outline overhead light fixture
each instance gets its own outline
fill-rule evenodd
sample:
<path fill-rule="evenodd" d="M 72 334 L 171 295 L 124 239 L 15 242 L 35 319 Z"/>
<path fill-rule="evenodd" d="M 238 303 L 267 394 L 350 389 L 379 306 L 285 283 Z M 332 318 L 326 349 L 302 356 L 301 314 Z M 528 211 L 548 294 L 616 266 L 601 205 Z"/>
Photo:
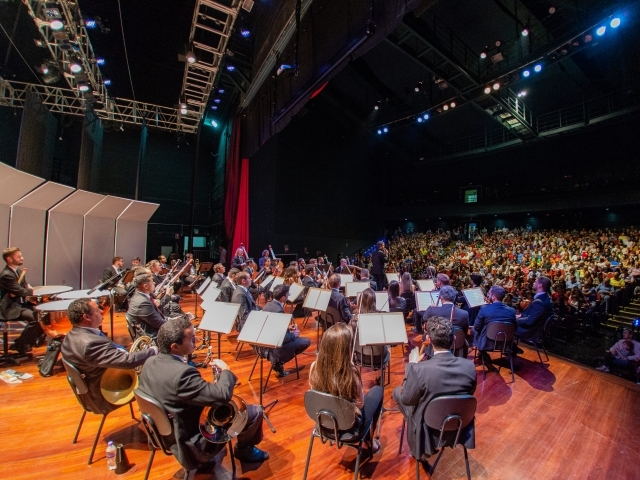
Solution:
<path fill-rule="evenodd" d="M 524 76 L 522 77 L 528 78 L 530 75 L 530 71 L 528 70 L 524 70 L 522 74 Z"/>
<path fill-rule="evenodd" d="M 377 132 L 377 134 L 380 134 L 378 135 L 382 134 L 382 130 L 380 129 L 378 129 Z"/>
<path fill-rule="evenodd" d="M 96 64 L 100 66 L 105 64 L 106 62 L 104 58 L 102 58 L 98 57 L 97 59 L 96 57 Z"/>
<path fill-rule="evenodd" d="M 216 103 L 220 103 L 221 101 L 221 99 L 216 97 L 215 99 L 214 97 L 214 102 Z"/>
<path fill-rule="evenodd" d="M 111 80 L 106 78 L 103 81 L 103 85 L 106 86 L 112 85 L 111 84 Z"/>
<path fill-rule="evenodd" d="M 381 100 L 378 100 L 374 106 L 374 110 L 379 110 L 381 106 Z"/>
<path fill-rule="evenodd" d="M 534 66 L 534 70 L 537 74 L 538 73 L 542 70 L 542 65 L 540 64 L 538 64 Z"/>
<path fill-rule="evenodd" d="M 79 63 L 77 59 L 73 58 L 70 62 L 69 64 L 69 68 L 70 72 L 76 74 L 81 72 L 82 71 L 82 67 L 80 63 Z"/>
<path fill-rule="evenodd" d="M 521 35 L 524 37 L 528 36 L 530 31 L 528 25 L 525 25 L 525 26 L 521 32 Z"/>
<path fill-rule="evenodd" d="M 456 107 L 456 103 L 455 102 L 451 102 L 451 105 L 450 103 L 451 108 L 455 108 Z"/>
<path fill-rule="evenodd" d="M 419 116 L 418 116 L 416 120 L 417 120 L 418 123 L 422 123 L 423 122 L 423 118 Z"/>
<path fill-rule="evenodd" d="M 445 105 L 442 107 L 444 111 L 447 111 L 449 108 L 449 106 L 445 104 Z"/>
<path fill-rule="evenodd" d="M 613 28 L 617 28 L 621 23 L 621 22 L 620 18 L 616 17 L 615 17 L 611 20 L 610 25 Z"/>
<path fill-rule="evenodd" d="M 280 65 L 280 66 L 277 71 L 277 75 L 279 76 L 283 74 L 283 73 L 287 75 L 294 71 L 294 67 L 292 65 L 284 64 Z"/>
<path fill-rule="evenodd" d="M 385 126 L 383 129 L 383 132 L 386 133 L 388 132 L 388 127 Z"/>
<path fill-rule="evenodd" d="M 224 94 L 225 90 L 223 88 L 219 88 L 221 89 L 218 89 L 218 93 L 220 94 Z"/>
<path fill-rule="evenodd" d="M 235 70 L 235 66 L 230 64 L 226 66 L 227 71 L 230 71 L 231 72 Z"/>
<path fill-rule="evenodd" d="M 548 9 L 549 14 L 551 15 L 555 13 L 556 12 L 556 8 L 552 6 Z"/>
<path fill-rule="evenodd" d="M 197 60 L 195 54 L 191 49 L 186 55 L 187 62 L 190 64 L 194 64 Z"/>
<path fill-rule="evenodd" d="M 241 36 L 245 38 L 251 37 L 250 36 L 250 31 L 247 29 L 242 29 L 240 32 Z"/>
<path fill-rule="evenodd" d="M 180 106 L 180 113 L 184 115 L 188 113 L 188 108 L 186 103 L 181 103 Z"/>
<path fill-rule="evenodd" d="M 92 19 L 86 19 L 84 23 L 86 28 L 91 29 L 95 28 L 96 24 L 96 21 Z"/>
<path fill-rule="evenodd" d="M 603 36 L 606 31 L 606 26 L 601 26 L 596 30 L 596 34 L 599 36 Z"/>
<path fill-rule="evenodd" d="M 489 48 L 488 46 L 485 46 L 483 50 L 482 50 L 480 54 L 480 58 L 483 59 L 487 58 L 488 54 Z"/>
<path fill-rule="evenodd" d="M 218 127 L 218 123 L 214 120 L 212 118 L 211 122 L 210 122 L 213 127 L 216 128 Z"/>
<path fill-rule="evenodd" d="M 85 92 L 89 91 L 89 87 L 90 88 L 88 84 L 83 82 L 78 84 L 78 88 L 80 92 Z"/>
<path fill-rule="evenodd" d="M 493 84 L 493 90 L 499 90 L 500 86 L 500 84 L 501 83 L 497 82 Z"/>
<path fill-rule="evenodd" d="M 48 85 L 57 83 L 60 79 L 60 73 L 57 67 L 43 65 L 43 67 L 46 67 L 46 71 L 47 72 L 43 71 L 43 82 Z"/>
<path fill-rule="evenodd" d="M 522 91 L 518 93 L 517 96 L 519 97 L 523 97 L 527 95 L 527 92 L 526 91 Z"/>
<path fill-rule="evenodd" d="M 51 21 L 49 25 L 52 30 L 56 31 L 61 30 L 64 26 L 64 24 L 62 20 L 59 19 L 55 19 Z"/>
<path fill-rule="evenodd" d="M 428 113 L 426 114 L 424 114 L 423 117 L 424 120 L 428 120 L 430 117 Z"/>
<path fill-rule="evenodd" d="M 484 92 L 485 94 L 489 94 L 491 93 L 491 89 L 488 85 L 487 87 L 485 87 Z"/>
<path fill-rule="evenodd" d="M 216 105 L 212 105 L 211 108 L 213 110 L 217 110 L 218 108 L 218 106 Z"/>
<path fill-rule="evenodd" d="M 422 90 L 424 81 L 420 81 L 414 88 L 415 92 L 420 92 Z"/>
<path fill-rule="evenodd" d="M 49 72 L 49 68 L 46 64 L 42 64 L 40 68 L 41 72 L 45 75 L 47 75 Z"/>
<path fill-rule="evenodd" d="M 593 38 L 592 35 L 588 34 L 586 35 L 585 35 L 584 39 L 585 43 L 589 43 L 591 42 Z"/>

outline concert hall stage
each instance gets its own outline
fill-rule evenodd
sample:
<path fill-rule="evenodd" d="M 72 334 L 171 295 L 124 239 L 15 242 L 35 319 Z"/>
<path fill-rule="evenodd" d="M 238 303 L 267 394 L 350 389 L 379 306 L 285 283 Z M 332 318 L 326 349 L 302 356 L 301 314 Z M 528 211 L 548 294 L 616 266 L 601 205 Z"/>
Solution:
<path fill-rule="evenodd" d="M 640 460 L 640 386 L 552 355 L 547 367 L 541 369 L 536 353 L 525 346 L 525 353 L 519 360 L 514 385 L 508 369 L 488 374 L 484 383 L 478 366 L 476 450 L 469 450 L 472 479 L 627 479 L 635 477 Z M 34 361 L 25 363 L 16 370 L 35 374 L 34 378 L 17 385 L 0 384 L 0 428 L 4 458 L 0 465 L 0 479 L 103 479 L 112 478 L 143 479 L 149 453 L 143 428 L 130 417 L 128 408 L 122 408 L 107 416 L 93 466 L 86 465 L 100 416 L 87 414 L 77 445 L 72 440 L 82 409 L 73 395 L 61 369 L 51 378 L 40 377 Z M 238 465 L 237 477 L 247 479 L 302 479 L 310 434 L 314 424 L 305 413 L 302 396 L 308 388 L 309 367 L 315 358 L 315 322 L 311 321 L 302 334 L 311 338 L 310 355 L 299 356 L 300 379 L 293 373 L 283 379 L 271 378 L 264 402 L 280 400 L 267 414 L 277 431 L 274 435 L 264 424 L 264 440 L 259 446 L 269 452 L 271 458 L 262 465 Z M 405 440 L 402 453 L 397 455 L 402 418 L 397 412 L 383 414 L 381 437 L 382 450 L 362 465 L 362 478 L 389 479 L 413 479 L 415 468 Z M 340 450 L 315 440 L 308 479 L 330 478 L 334 480 L 354 478 L 355 450 L 346 447 Z M 235 361 L 236 336 L 222 339 L 222 359 L 227 362 L 242 384 L 235 391 L 249 403 L 258 403 L 258 377 L 247 381 L 255 357 L 245 348 L 239 360 Z M 460 447 L 456 451 L 446 450 L 433 477 L 439 479 L 466 479 L 463 453 Z M 124 445 L 133 469 L 119 477 L 107 470 L 105 451 L 107 439 Z M 394 407 L 390 391 L 402 382 L 406 351 L 396 347 L 391 351 L 391 385 L 385 389 L 385 406 Z M 175 459 L 158 452 L 151 471 L 151 479 L 170 479 L 180 467 Z M 228 454 L 220 454 L 213 479 L 231 479 L 231 466 Z M 128 345 L 130 340 L 125 327 L 124 314 L 116 315 L 115 342 Z M 363 371 L 365 391 L 374 384 L 376 373 Z M 193 313 L 193 296 L 185 295 L 182 308 Z M 211 369 L 200 369 L 206 379 L 212 379 Z M 199 350 L 197 361 L 204 357 L 206 350 Z M 42 346 L 34 352 L 41 355 L 46 350 Z M 290 370 L 294 368 L 294 361 L 285 366 Z M 195 479 L 211 478 L 200 474 Z M 423 470 L 421 478 L 429 478 Z"/>

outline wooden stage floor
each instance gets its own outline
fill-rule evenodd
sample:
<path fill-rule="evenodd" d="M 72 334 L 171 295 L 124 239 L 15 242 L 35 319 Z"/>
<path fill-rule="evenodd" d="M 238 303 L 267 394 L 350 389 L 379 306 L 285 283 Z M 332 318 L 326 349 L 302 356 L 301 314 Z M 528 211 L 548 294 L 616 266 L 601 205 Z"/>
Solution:
<path fill-rule="evenodd" d="M 525 348 L 525 353 L 518 361 L 520 367 L 513 385 L 508 369 L 488 374 L 484 383 L 478 366 L 476 450 L 469 450 L 472 479 L 635 479 L 640 461 L 640 389 L 634 384 L 553 356 L 545 369 L 540 368 L 535 351 Z M 19 371 L 33 373 L 35 377 L 19 385 L 0 384 L 0 428 L 4 458 L 0 465 L 0 479 L 143 479 L 149 453 L 143 428 L 129 416 L 129 408 L 121 408 L 107 417 L 93 465 L 87 467 L 87 460 L 100 417 L 88 413 L 77 444 L 71 443 L 82 410 L 73 395 L 62 371 L 49 378 L 40 377 L 34 360 L 17 367 Z M 265 438 L 260 446 L 270 453 L 270 459 L 262 465 L 238 465 L 237 477 L 245 479 L 301 479 L 313 422 L 305 413 L 302 396 L 308 388 L 308 369 L 315 358 L 315 322 L 311 321 L 302 334 L 311 338 L 310 354 L 299 356 L 300 380 L 293 374 L 283 379 L 271 378 L 264 402 L 279 400 L 267 413 L 277 431 L 273 433 L 264 425 Z M 363 478 L 388 479 L 415 479 L 414 463 L 405 442 L 402 453 L 398 455 L 399 439 L 402 417 L 397 413 L 385 413 L 382 420 L 381 451 L 361 468 Z M 354 478 L 355 450 L 345 447 L 340 450 L 315 440 L 309 479 L 329 478 L 333 480 Z M 222 339 L 222 356 L 242 383 L 235 391 L 249 403 L 258 403 L 258 380 L 247 381 L 254 358 L 247 350 L 237 362 L 235 357 L 236 336 Z M 466 479 L 461 447 L 444 453 L 434 477 L 438 479 Z M 120 476 L 107 470 L 105 452 L 107 439 L 124 445 L 133 469 Z M 395 347 L 391 357 L 391 386 L 385 390 L 385 407 L 395 407 L 390 391 L 402 382 L 406 353 Z M 151 479 L 170 479 L 179 468 L 177 461 L 158 452 L 150 474 Z M 228 455 L 220 455 L 214 476 L 196 475 L 197 480 L 208 478 L 231 479 L 231 467 Z M 116 315 L 115 341 L 122 344 L 130 344 L 122 313 Z M 365 390 L 374 384 L 376 373 L 363 371 Z M 182 302 L 184 310 L 193 312 L 194 298 L 187 294 Z M 212 371 L 208 368 L 200 371 L 211 381 Z M 205 350 L 199 350 L 199 359 L 203 358 Z M 34 353 L 44 354 L 43 346 Z M 294 369 L 294 361 L 285 367 Z M 423 470 L 422 478 L 429 478 Z"/>

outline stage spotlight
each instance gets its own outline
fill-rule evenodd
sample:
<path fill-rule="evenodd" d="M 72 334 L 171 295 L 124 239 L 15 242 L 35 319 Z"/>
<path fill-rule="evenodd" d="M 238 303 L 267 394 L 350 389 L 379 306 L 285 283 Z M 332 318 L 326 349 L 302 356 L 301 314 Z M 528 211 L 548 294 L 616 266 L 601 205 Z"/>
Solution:
<path fill-rule="evenodd" d="M 212 118 L 211 122 L 210 122 L 213 127 L 216 128 L 218 127 L 218 123 L 214 120 Z"/>
<path fill-rule="evenodd" d="M 528 78 L 530 75 L 530 71 L 528 70 L 524 70 L 522 75 L 524 76 L 522 77 Z"/>
<path fill-rule="evenodd" d="M 456 107 L 456 103 L 455 102 L 451 102 L 451 105 L 450 103 L 451 108 L 455 108 Z"/>
<path fill-rule="evenodd" d="M 381 100 L 378 100 L 375 105 L 374 108 L 375 110 L 379 110 L 381 106 Z"/>
<path fill-rule="evenodd" d="M 382 134 L 382 130 L 380 129 L 378 129 L 377 132 L 377 134 Z"/>
<path fill-rule="evenodd" d="M 96 64 L 100 66 L 105 64 L 106 62 L 104 58 L 97 58 L 96 60 Z"/>
<path fill-rule="evenodd" d="M 233 65 L 227 65 L 226 67 L 227 71 L 230 71 L 231 72 L 235 70 L 235 66 Z"/>
<path fill-rule="evenodd" d="M 424 120 L 428 120 L 429 118 L 429 114 L 424 114 L 423 117 Z"/>
<path fill-rule="evenodd" d="M 250 31 L 246 29 L 242 29 L 240 32 L 241 36 L 245 38 L 248 38 L 250 35 Z"/>
<path fill-rule="evenodd" d="M 388 132 L 388 127 L 385 126 L 383 129 L 383 132 L 386 133 Z"/>
<path fill-rule="evenodd" d="M 551 14 L 551 15 L 555 13 L 556 12 L 556 8 L 552 6 L 548 10 L 549 14 Z"/>
<path fill-rule="evenodd" d="M 96 21 L 91 19 L 86 19 L 85 22 L 85 27 L 89 29 L 91 29 L 95 28 L 96 24 Z"/>
<path fill-rule="evenodd" d="M 82 71 L 82 67 L 80 63 L 75 59 L 70 60 L 69 68 L 70 72 L 74 73 L 75 74 L 79 73 Z"/>
<path fill-rule="evenodd" d="M 103 85 L 106 86 L 107 86 L 111 85 L 111 81 L 112 80 L 104 78 L 106 79 L 103 80 Z"/>
<path fill-rule="evenodd" d="M 486 47 L 481 51 L 480 56 L 481 59 L 485 59 L 487 57 L 489 48 L 488 46 L 484 46 Z"/>
<path fill-rule="evenodd" d="M 485 95 L 486 94 L 490 94 L 491 93 L 491 89 L 488 85 L 484 90 Z"/>
<path fill-rule="evenodd" d="M 537 74 L 538 73 L 542 70 L 542 66 L 541 64 L 536 64 L 538 65 L 535 65 L 534 70 Z"/>
<path fill-rule="evenodd" d="M 41 72 L 45 75 L 47 75 L 49 73 L 49 69 L 47 65 L 46 64 L 42 64 L 40 68 Z"/>
<path fill-rule="evenodd" d="M 197 60 L 195 55 L 193 51 L 189 51 L 186 55 L 187 62 L 190 64 L 194 64 Z"/>
<path fill-rule="evenodd" d="M 601 26 L 596 30 L 596 34 L 599 36 L 603 36 L 606 31 L 606 26 Z"/>
<path fill-rule="evenodd" d="M 499 90 L 500 86 L 500 83 L 497 82 L 493 84 L 493 90 Z"/>
<path fill-rule="evenodd" d="M 212 105 L 211 108 L 213 110 L 217 110 L 218 108 L 218 106 L 216 105 Z"/>
<path fill-rule="evenodd" d="M 420 81 L 414 88 L 415 92 L 420 92 L 422 90 L 423 86 L 423 81 Z"/>
<path fill-rule="evenodd" d="M 89 85 L 85 83 L 79 83 L 78 86 L 79 91 L 84 92 L 90 91 L 89 90 Z"/>
<path fill-rule="evenodd" d="M 221 89 L 218 89 L 218 93 L 220 94 L 224 94 L 225 90 L 223 88 L 219 88 Z"/>
<path fill-rule="evenodd" d="M 51 21 L 49 25 L 51 29 L 57 31 L 57 30 L 61 30 L 64 26 L 64 23 L 59 19 L 55 19 Z"/>
<path fill-rule="evenodd" d="M 219 98 L 214 98 L 214 102 L 216 103 L 220 103 L 221 101 L 221 99 Z"/>
<path fill-rule="evenodd" d="M 621 23 L 621 22 L 620 18 L 616 17 L 611 20 L 610 25 L 613 28 L 617 28 Z"/>
<path fill-rule="evenodd" d="M 187 103 L 181 103 L 180 106 L 180 113 L 183 114 L 183 115 L 188 113 L 188 108 L 186 104 Z"/>
<path fill-rule="evenodd" d="M 422 123 L 423 122 L 423 118 L 419 116 L 418 118 L 417 116 L 417 121 L 418 123 Z"/>
<path fill-rule="evenodd" d="M 445 104 L 445 105 L 442 107 L 444 111 L 447 111 L 449 108 L 449 106 Z"/>
<path fill-rule="evenodd" d="M 526 91 L 522 91 L 518 93 L 517 96 L 519 97 L 523 97 L 527 95 L 527 92 Z"/>
<path fill-rule="evenodd" d="M 525 25 L 525 26 L 521 32 L 521 34 L 524 38 L 525 37 L 529 35 L 529 27 Z"/>
<path fill-rule="evenodd" d="M 585 35 L 584 39 L 585 43 L 589 43 L 591 42 L 593 38 L 592 35 L 588 34 L 586 35 Z"/>

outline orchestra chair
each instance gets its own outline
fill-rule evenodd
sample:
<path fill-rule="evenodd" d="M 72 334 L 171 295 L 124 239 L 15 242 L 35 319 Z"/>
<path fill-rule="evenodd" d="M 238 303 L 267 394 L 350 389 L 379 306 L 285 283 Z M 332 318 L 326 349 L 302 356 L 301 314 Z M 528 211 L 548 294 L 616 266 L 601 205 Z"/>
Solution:
<path fill-rule="evenodd" d="M 515 381 L 513 363 L 512 350 L 516 327 L 512 324 L 508 322 L 492 322 L 487 325 L 486 335 L 488 339 L 494 341 L 494 347 L 491 349 L 486 349 L 480 352 L 500 352 L 500 358 L 508 357 L 510 364 L 512 379 L 513 384 Z M 484 360 L 484 356 L 480 355 L 482 361 L 483 377 L 484 381 L 486 378 L 486 370 Z M 501 364 L 498 369 L 498 373 L 500 372 Z"/>
<path fill-rule="evenodd" d="M 318 437 L 324 445 L 328 441 L 331 446 L 335 443 L 339 450 L 345 445 L 352 448 L 357 449 L 357 455 L 354 476 L 354 480 L 358 479 L 363 443 L 366 438 L 372 443 L 371 427 L 373 419 L 367 424 L 360 426 L 357 432 L 350 431 L 355 424 L 357 416 L 352 402 L 326 393 L 310 390 L 305 393 L 304 401 L 307 414 L 315 422 L 315 426 L 312 430 L 303 478 L 306 480 L 311 457 L 314 439 Z M 373 457 L 372 449 L 369 449 L 369 458 Z"/>
<path fill-rule="evenodd" d="M 137 324 L 130 316 L 127 312 L 125 315 L 127 330 L 133 342 L 139 337 L 144 335 L 144 333 Z"/>
<path fill-rule="evenodd" d="M 107 416 L 113 410 L 105 411 L 93 411 L 84 403 L 83 395 L 88 392 L 88 388 L 84 380 L 84 377 L 73 364 L 62 358 L 62 362 L 67 372 L 67 380 L 78 401 L 83 408 L 83 412 L 81 417 L 72 443 L 76 444 L 84 420 L 87 412 L 103 415 L 97 432 L 94 441 L 89 458 L 88 464 L 91 465 L 100 434 Z M 128 402 L 131 412 L 131 417 L 135 420 L 132 404 L 133 398 Z"/>
<path fill-rule="evenodd" d="M 454 356 L 459 357 L 467 358 L 468 350 L 468 345 L 466 341 L 466 336 L 464 332 L 461 328 L 454 326 L 453 330 L 454 336 L 454 340 L 450 349 L 451 352 Z"/>
<path fill-rule="evenodd" d="M 165 455 L 169 456 L 173 455 L 170 449 L 171 444 L 168 442 L 175 438 L 172 422 L 164 409 L 158 401 L 142 392 L 138 389 L 134 389 L 134 395 L 136 400 L 141 414 L 141 421 L 147 434 L 148 442 L 151 452 L 145 475 L 144 480 L 148 479 L 151 467 L 155 456 L 156 450 L 161 450 Z M 198 469 L 188 470 L 185 469 L 184 480 L 193 480 Z M 235 461 L 231 452 L 233 467 L 233 475 L 235 478 Z"/>
<path fill-rule="evenodd" d="M 545 321 L 542 326 L 543 327 L 537 329 L 531 337 L 527 339 L 522 339 L 523 342 L 534 347 L 539 357 L 540 363 L 542 368 L 545 369 L 545 364 L 541 356 L 538 344 L 544 351 L 546 358 L 547 363 L 549 359 L 544 343 L 550 329 L 551 322 L 555 314 L 551 314 Z M 515 340 L 517 346 L 521 339 L 516 336 Z"/>
<path fill-rule="evenodd" d="M 316 319 L 316 347 L 318 350 L 322 336 L 320 333 L 321 328 L 323 333 L 330 327 L 335 324 L 335 318 L 340 318 L 333 315 L 338 313 L 336 309 L 332 309 L 334 313 L 330 313 L 328 308 L 326 312 L 318 312 Z M 324 313 L 324 315 L 320 314 Z"/>
<path fill-rule="evenodd" d="M 360 346 L 360 350 L 358 352 L 360 355 L 360 359 L 357 358 L 356 353 L 357 349 L 354 353 L 353 362 L 356 367 L 359 367 L 360 375 L 362 379 L 362 367 L 371 368 L 374 372 L 380 370 L 382 378 L 381 379 L 381 385 L 390 385 L 390 350 L 394 345 L 389 345 L 389 357 L 385 362 L 385 350 L 382 346 L 382 352 L 380 356 L 380 363 L 374 363 L 373 346 Z"/>
<path fill-rule="evenodd" d="M 25 354 L 21 354 L 17 353 L 13 354 L 9 353 L 9 340 L 8 336 L 9 332 L 9 324 L 10 320 L 6 320 L 0 312 L 0 324 L 2 324 L 2 334 L 3 350 L 0 356 L 0 364 L 4 363 L 8 363 L 12 365 L 20 365 L 20 359 L 30 359 L 34 357 L 31 353 Z"/>
<path fill-rule="evenodd" d="M 425 410 L 424 421 L 431 433 L 439 435 L 436 449 L 439 453 L 429 473 L 432 477 L 446 447 L 456 449 L 461 434 L 474 420 L 477 404 L 476 398 L 472 395 L 443 395 L 430 401 Z M 467 478 L 471 479 L 467 448 L 464 444 L 459 444 L 463 447 Z M 399 453 L 402 451 L 406 421 L 403 417 Z M 416 480 L 420 480 L 420 461 L 416 458 Z M 475 428 L 471 432 L 475 445 Z"/>

